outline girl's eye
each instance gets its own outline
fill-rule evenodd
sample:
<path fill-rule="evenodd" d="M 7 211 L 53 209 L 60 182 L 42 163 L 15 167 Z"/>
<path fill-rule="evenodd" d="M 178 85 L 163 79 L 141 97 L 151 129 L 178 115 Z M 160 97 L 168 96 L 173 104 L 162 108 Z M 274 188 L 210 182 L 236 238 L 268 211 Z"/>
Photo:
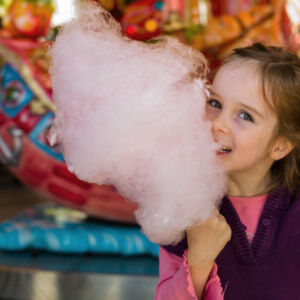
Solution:
<path fill-rule="evenodd" d="M 207 101 L 208 104 L 213 107 L 220 109 L 222 108 L 221 103 L 219 101 L 212 99 L 211 99 Z"/>
<path fill-rule="evenodd" d="M 241 118 L 247 121 L 253 122 L 253 120 L 250 114 L 249 114 L 245 112 L 241 112 L 239 115 Z"/>

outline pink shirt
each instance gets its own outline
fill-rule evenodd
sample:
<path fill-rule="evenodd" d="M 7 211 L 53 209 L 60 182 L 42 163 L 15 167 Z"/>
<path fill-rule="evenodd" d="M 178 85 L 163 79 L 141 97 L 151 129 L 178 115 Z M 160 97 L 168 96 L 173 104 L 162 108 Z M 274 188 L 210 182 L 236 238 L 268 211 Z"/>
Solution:
<path fill-rule="evenodd" d="M 256 232 L 258 223 L 265 204 L 267 200 L 267 194 L 259 196 L 251 197 L 238 197 L 228 196 L 228 197 L 233 205 L 239 216 L 241 221 L 245 225 L 246 229 L 245 230 L 250 244 L 252 243 L 254 236 Z"/>
<path fill-rule="evenodd" d="M 186 254 L 187 249 L 182 257 L 179 257 L 166 251 L 166 250 L 160 247 L 159 258 L 159 267 L 160 279 L 155 291 L 155 300 L 167 300 L 171 299 L 182 300 L 197 300 L 197 299 L 189 270 L 190 267 L 187 262 Z M 261 195 L 263 196 L 249 197 L 229 197 L 239 216 L 241 221 L 245 226 L 247 235 L 250 243 L 251 243 L 255 234 L 259 218 L 267 199 L 267 195 Z M 217 266 L 215 263 L 212 270 L 206 285 L 202 300 L 223 300 L 224 296 L 219 277 L 217 273 Z"/>

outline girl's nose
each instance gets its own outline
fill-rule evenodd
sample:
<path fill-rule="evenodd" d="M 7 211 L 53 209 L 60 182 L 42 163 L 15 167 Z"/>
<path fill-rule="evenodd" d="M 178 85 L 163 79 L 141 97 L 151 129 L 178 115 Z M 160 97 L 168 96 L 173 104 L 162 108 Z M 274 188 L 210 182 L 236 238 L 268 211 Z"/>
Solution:
<path fill-rule="evenodd" d="M 224 134 L 229 134 L 230 132 L 229 122 L 228 121 L 224 116 L 218 115 L 212 121 L 212 130 L 216 132 L 222 132 Z"/>

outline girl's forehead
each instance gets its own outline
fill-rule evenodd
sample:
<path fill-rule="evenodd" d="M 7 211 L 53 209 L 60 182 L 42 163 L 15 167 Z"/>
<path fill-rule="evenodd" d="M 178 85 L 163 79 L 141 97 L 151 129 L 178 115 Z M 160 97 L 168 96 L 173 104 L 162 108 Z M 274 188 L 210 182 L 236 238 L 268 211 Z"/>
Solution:
<path fill-rule="evenodd" d="M 240 59 L 241 60 L 237 60 L 226 63 L 222 66 L 221 66 L 216 75 L 220 75 L 227 77 L 235 77 L 235 78 L 243 80 L 244 78 L 245 77 L 240 77 L 241 74 L 245 75 L 246 74 L 248 75 L 247 78 L 252 80 L 249 81 L 254 81 L 256 82 L 260 76 L 260 70 L 259 65 L 257 62 L 253 61 Z"/>
<path fill-rule="evenodd" d="M 245 62 L 241 61 L 235 61 L 224 65 L 220 68 L 216 74 L 212 84 L 212 90 L 217 89 L 222 93 L 227 92 L 237 92 L 252 93 L 261 94 L 260 76 L 259 69 L 256 63 Z"/>
<path fill-rule="evenodd" d="M 234 63 L 226 64 L 221 67 L 217 73 L 213 81 L 211 88 L 211 94 L 219 96 L 223 101 L 234 103 L 241 103 L 253 106 L 258 109 L 263 110 L 267 113 L 270 109 L 267 104 L 264 98 L 262 90 L 262 83 L 260 75 L 258 65 L 254 62 L 252 65 L 250 62 L 238 61 L 240 62 L 235 61 Z"/>

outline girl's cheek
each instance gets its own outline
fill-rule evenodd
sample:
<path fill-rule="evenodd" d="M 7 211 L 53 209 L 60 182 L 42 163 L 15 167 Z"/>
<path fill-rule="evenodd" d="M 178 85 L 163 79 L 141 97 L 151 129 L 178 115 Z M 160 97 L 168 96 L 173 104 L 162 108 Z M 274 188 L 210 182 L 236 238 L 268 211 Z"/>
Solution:
<path fill-rule="evenodd" d="M 209 106 L 206 106 L 205 113 L 205 117 L 206 115 L 205 119 L 208 120 L 212 121 L 217 115 L 219 111 Z"/>

